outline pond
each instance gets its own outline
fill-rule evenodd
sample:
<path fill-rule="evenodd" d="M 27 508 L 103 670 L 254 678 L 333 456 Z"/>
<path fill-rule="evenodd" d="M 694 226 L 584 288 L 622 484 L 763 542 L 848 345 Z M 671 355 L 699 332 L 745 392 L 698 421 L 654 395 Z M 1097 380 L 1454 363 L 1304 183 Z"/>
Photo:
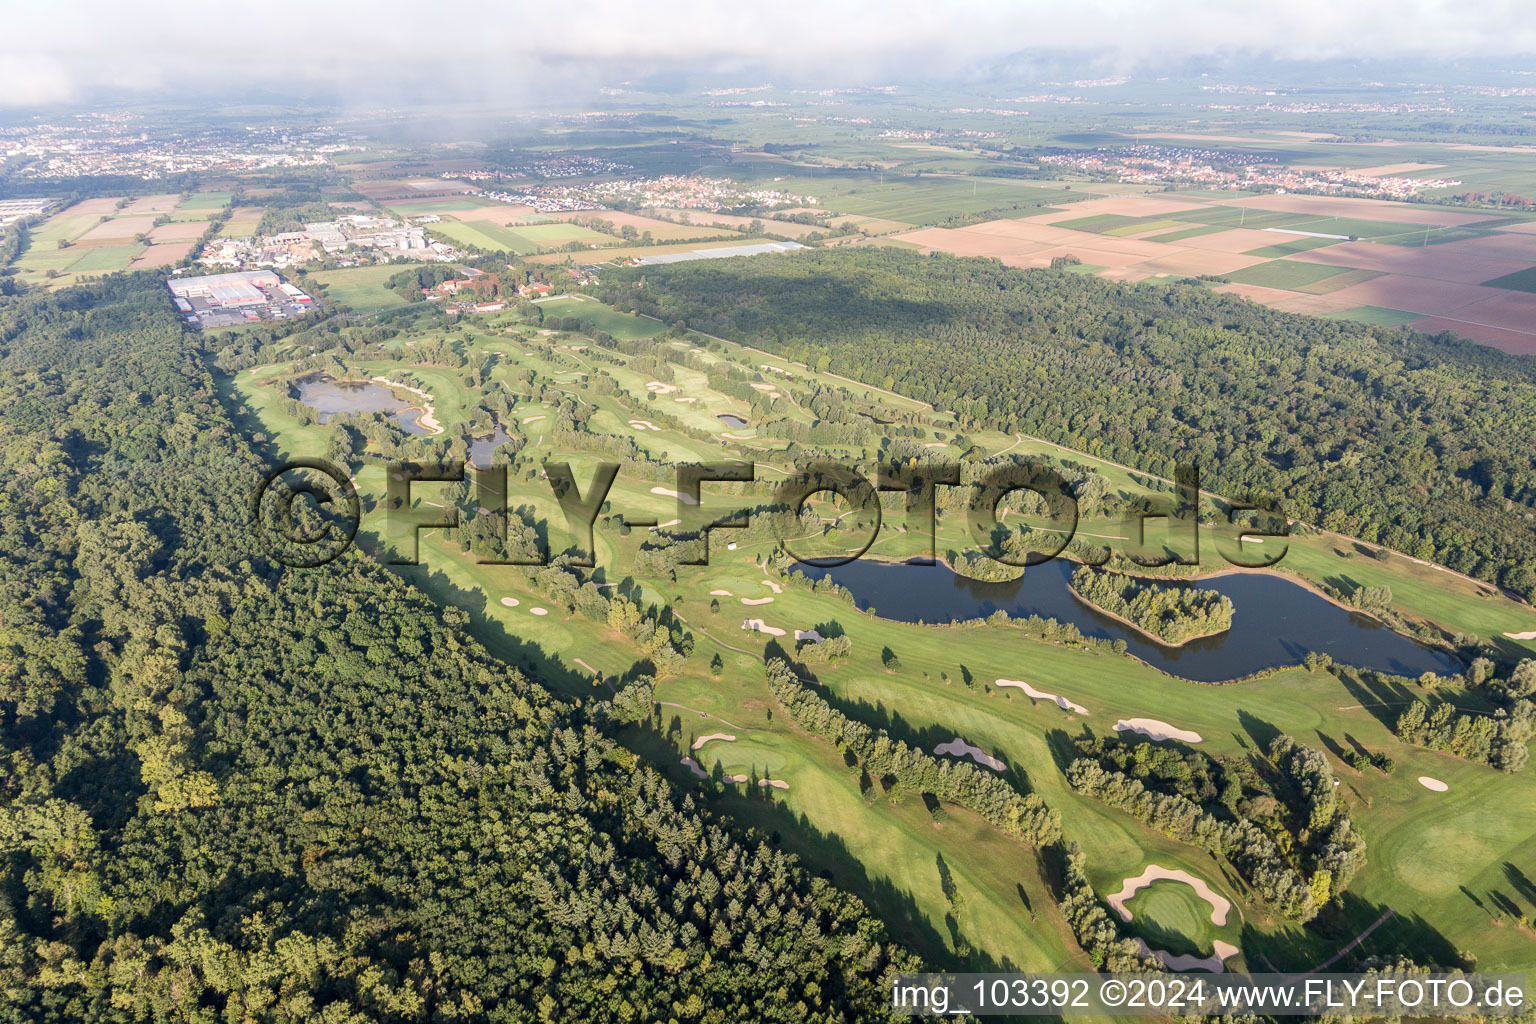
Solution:
<path fill-rule="evenodd" d="M 860 560 L 834 568 L 798 566 L 809 578 L 829 577 L 852 591 L 859 609 L 874 608 L 880 616 L 900 621 L 938 623 L 984 617 L 999 609 L 1018 619 L 1033 615 L 1076 624 L 1085 636 L 1125 641 L 1129 653 L 1170 674 L 1195 681 L 1216 682 L 1239 678 L 1266 669 L 1301 664 L 1309 651 L 1329 654 L 1336 662 L 1411 677 L 1430 671 L 1445 674 L 1460 671 L 1461 665 L 1447 653 L 1428 648 L 1364 615 L 1343 608 L 1281 576 L 1267 573 L 1239 573 L 1197 581 L 1158 581 L 1219 591 L 1232 599 L 1235 611 L 1231 630 L 1172 649 L 1152 642 L 1141 634 L 1081 602 L 1067 588 L 1076 563 L 1060 558 L 1027 569 L 1022 580 L 998 584 L 971 580 L 942 565 L 920 566 Z"/>
<path fill-rule="evenodd" d="M 487 468 L 492 465 L 492 455 L 497 448 L 511 439 L 509 435 L 498 425 L 490 437 L 475 438 L 469 442 L 467 461 L 472 465 L 479 468 Z"/>
<path fill-rule="evenodd" d="M 735 414 L 717 414 L 715 417 L 733 429 L 740 429 L 748 427 L 748 421 L 736 415 Z"/>
<path fill-rule="evenodd" d="M 408 434 L 422 435 L 432 433 L 418 423 L 422 411 L 399 397 L 389 388 L 378 384 L 350 381 L 338 381 L 328 377 L 311 377 L 294 384 L 294 397 L 320 414 L 320 423 L 327 423 L 332 415 L 350 415 L 377 412 L 393 412 L 401 429 Z"/>

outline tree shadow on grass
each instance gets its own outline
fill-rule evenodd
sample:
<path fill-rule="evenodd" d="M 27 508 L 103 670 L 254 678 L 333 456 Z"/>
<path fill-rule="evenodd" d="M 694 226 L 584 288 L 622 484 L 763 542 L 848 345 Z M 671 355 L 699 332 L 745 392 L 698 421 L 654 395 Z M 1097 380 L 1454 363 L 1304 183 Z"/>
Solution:
<path fill-rule="evenodd" d="M 1330 960 L 1376 922 L 1390 909 L 1346 891 L 1307 925 L 1290 925 L 1272 932 L 1263 932 L 1251 925 L 1244 925 L 1241 944 L 1251 968 L 1300 973 L 1314 970 Z M 1404 907 L 1396 907 L 1397 912 L 1326 968 L 1328 972 L 1352 972 L 1367 958 L 1404 956 L 1423 966 L 1436 966 L 1447 969 L 1467 967 L 1455 945 L 1421 916 Z"/>

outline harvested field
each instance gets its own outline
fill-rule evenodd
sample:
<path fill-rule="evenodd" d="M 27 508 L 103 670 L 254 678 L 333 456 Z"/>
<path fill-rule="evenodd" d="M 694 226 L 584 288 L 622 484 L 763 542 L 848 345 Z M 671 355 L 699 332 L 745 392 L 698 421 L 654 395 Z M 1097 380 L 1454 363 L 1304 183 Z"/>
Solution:
<path fill-rule="evenodd" d="M 1409 248 L 1379 245 L 1367 242 L 1347 242 L 1290 257 L 1295 261 L 1347 267 L 1422 278 L 1434 281 L 1476 284 L 1522 269 L 1529 264 L 1494 256 L 1462 251 L 1470 242 L 1448 243 L 1444 246 Z"/>
<path fill-rule="evenodd" d="M 1386 164 L 1354 169 L 1354 173 L 1381 177 L 1408 174 L 1441 168 L 1446 165 L 1434 163 L 1404 162 L 1400 163 Z"/>
<path fill-rule="evenodd" d="M 998 235 L 986 234 L 966 229 L 926 228 L 896 236 L 898 240 L 910 242 L 926 249 L 934 249 L 961 256 L 1006 258 L 1033 254 L 1050 247 L 1048 243 L 1030 241 Z"/>
<path fill-rule="evenodd" d="M 1421 312 L 1427 315 L 1446 315 L 1478 301 L 1502 294 L 1498 289 L 1484 288 L 1474 285 L 1393 274 L 1386 274 L 1370 281 L 1344 288 L 1333 294 L 1353 305 L 1375 305 Z"/>
<path fill-rule="evenodd" d="M 622 211 L 601 210 L 597 211 L 574 211 L 551 214 L 554 219 L 584 225 L 594 219 L 608 221 L 620 232 L 626 226 L 634 228 L 636 232 L 650 232 L 653 238 L 661 242 L 714 238 L 730 232 L 730 227 L 718 227 L 706 222 L 701 218 L 720 219 L 723 215 L 695 213 L 694 224 L 678 224 L 669 221 Z M 744 221 L 749 223 L 749 218 L 724 218 Z"/>
<path fill-rule="evenodd" d="M 1099 215 L 1116 215 L 1136 218 L 1169 216 L 1187 213 L 1205 204 L 1159 197 L 1117 196 L 1074 203 L 1058 213 L 1046 214 L 1029 219 L 1036 223 L 1052 223 L 1063 220 L 1070 220 Z"/>
<path fill-rule="evenodd" d="M 169 212 L 176 208 L 180 200 L 179 194 L 158 194 L 139 198 L 131 202 L 120 212 L 119 216 L 136 216 Z"/>
<path fill-rule="evenodd" d="M 1456 311 L 1456 318 L 1482 323 L 1494 327 L 1519 331 L 1536 331 L 1536 295 L 1525 292 L 1499 290 L 1488 297 L 1463 307 Z"/>
<path fill-rule="evenodd" d="M 1525 355 L 1536 355 L 1536 334 L 1445 317 L 1430 317 L 1411 321 L 1408 326 L 1423 333 L 1432 334 L 1449 331 L 1464 337 L 1509 353 Z"/>
<path fill-rule="evenodd" d="M 1253 249 L 1277 244 L 1286 240 L 1284 236 L 1258 228 L 1230 228 L 1214 233 L 1190 237 L 1180 244 L 1193 248 L 1232 253 L 1248 253 Z"/>
<path fill-rule="evenodd" d="M 113 213 L 120 198 L 104 197 L 83 200 L 74 204 L 67 209 L 73 214 L 89 214 L 95 216 L 109 215 Z"/>
<path fill-rule="evenodd" d="M 692 225 L 668 224 L 672 229 L 697 230 L 706 227 L 745 230 L 755 219 L 761 222 L 767 232 L 797 240 L 808 234 L 826 229 L 818 225 L 808 225 L 768 218 L 754 218 L 696 210 L 663 209 L 658 212 L 669 218 L 678 218 L 687 215 Z M 702 234 L 686 237 L 704 237 Z"/>
<path fill-rule="evenodd" d="M 139 234 L 146 234 L 154 229 L 154 218 L 150 216 L 118 217 L 93 227 L 80 236 L 79 241 L 86 242 L 125 239 L 130 239 Z"/>
<path fill-rule="evenodd" d="M 433 212 L 465 222 L 481 222 L 505 226 L 544 223 L 550 218 L 528 206 L 507 204 L 499 204 L 484 206 L 467 206 L 456 202 L 451 207 L 438 210 L 428 210 L 416 208 L 412 204 L 392 203 L 390 208 L 404 216 L 418 216 Z"/>
<path fill-rule="evenodd" d="M 1264 262 L 1263 258 L 1218 251 L 1202 251 L 1189 249 L 1135 263 L 1135 269 L 1151 274 L 1169 274 L 1195 276 L 1204 274 L 1227 275 Z"/>
<path fill-rule="evenodd" d="M 1419 205 L 1369 199 L 1322 196 L 1265 194 L 1225 201 L 1227 205 L 1324 217 L 1336 217 L 1375 221 L 1399 222 L 1409 224 L 1454 226 L 1474 223 L 1489 219 L 1486 214 L 1467 214 L 1431 210 Z"/>
<path fill-rule="evenodd" d="M 193 248 L 195 241 L 177 241 L 153 244 L 147 247 L 131 264 L 132 269 L 136 269 L 160 266 L 170 266 L 180 262 Z"/>
<path fill-rule="evenodd" d="M 200 237 L 207 228 L 207 223 L 203 221 L 192 221 L 167 224 L 152 229 L 148 234 L 150 241 L 157 244 L 170 242 L 193 241 Z"/>

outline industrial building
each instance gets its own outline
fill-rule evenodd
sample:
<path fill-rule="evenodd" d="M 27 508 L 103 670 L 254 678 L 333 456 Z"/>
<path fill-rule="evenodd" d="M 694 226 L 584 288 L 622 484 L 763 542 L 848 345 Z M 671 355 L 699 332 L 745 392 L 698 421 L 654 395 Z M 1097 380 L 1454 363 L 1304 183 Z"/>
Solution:
<path fill-rule="evenodd" d="M 260 319 L 279 320 L 306 312 L 312 305 L 311 297 L 270 270 L 254 271 L 169 279 L 167 283 L 178 310 L 187 322 L 201 329 L 232 326 Z"/>

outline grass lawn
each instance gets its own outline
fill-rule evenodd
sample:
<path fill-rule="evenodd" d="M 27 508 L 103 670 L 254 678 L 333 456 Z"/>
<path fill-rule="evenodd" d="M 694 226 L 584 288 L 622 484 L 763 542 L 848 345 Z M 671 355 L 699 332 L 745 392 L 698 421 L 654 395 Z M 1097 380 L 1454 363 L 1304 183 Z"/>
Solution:
<path fill-rule="evenodd" d="M 100 273 L 126 269 L 137 256 L 144 252 L 147 247 L 139 244 L 120 246 L 110 246 L 76 249 L 80 256 L 69 268 L 72 273 Z"/>
<path fill-rule="evenodd" d="M 1182 954 L 1209 955 L 1213 952 L 1213 942 L 1221 930 L 1210 921 L 1211 905 L 1198 895 L 1190 885 L 1178 881 L 1158 880 L 1139 892 L 1126 902 L 1126 907 L 1133 915 L 1133 930 L 1147 941 L 1152 948 L 1165 950 L 1176 955 Z"/>
<path fill-rule="evenodd" d="M 620 312 L 597 300 L 577 296 L 538 301 L 538 305 L 546 317 L 576 317 L 590 322 L 598 329 L 624 340 L 635 340 L 655 337 L 668 330 L 667 325 L 655 320 Z"/>
<path fill-rule="evenodd" d="M 405 304 L 406 300 L 386 286 L 385 282 L 392 276 L 420 264 L 390 264 L 377 266 L 346 268 L 309 274 L 305 281 L 325 286 L 323 296 L 356 313 L 368 313 Z"/>

